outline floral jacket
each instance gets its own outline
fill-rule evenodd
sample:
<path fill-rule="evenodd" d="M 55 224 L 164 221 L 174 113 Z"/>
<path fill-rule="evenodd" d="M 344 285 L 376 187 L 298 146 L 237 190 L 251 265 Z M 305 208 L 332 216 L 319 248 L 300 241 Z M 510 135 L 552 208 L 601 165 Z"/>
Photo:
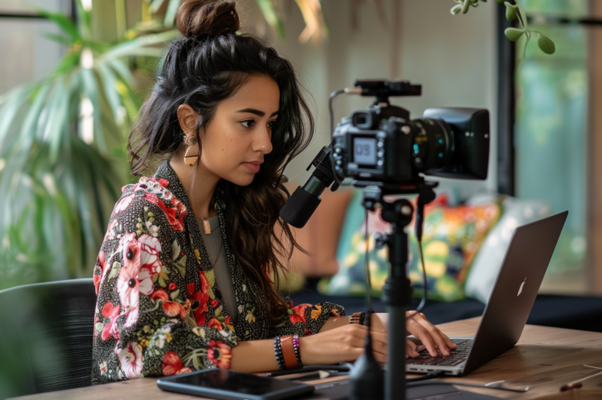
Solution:
<path fill-rule="evenodd" d="M 265 298 L 259 286 L 247 279 L 229 249 L 222 209 L 218 207 L 218 214 L 223 234 L 223 242 L 233 282 L 238 308 L 237 323 L 233 324 L 225 307 L 197 224 L 184 189 L 167 160 L 158 169 L 154 177 L 142 177 L 137 184 L 124 187 L 122 196 L 113 210 L 93 274 L 97 297 L 94 334 L 92 383 L 96 384 L 146 376 L 172 375 L 211 367 L 230 368 L 231 348 L 240 341 L 266 339 L 281 335 L 296 334 L 300 336 L 317 333 L 330 316 L 344 315 L 344 310 L 339 306 L 329 303 L 314 305 L 304 304 L 294 307 L 291 301 L 287 316 L 274 326 L 268 323 Z"/>

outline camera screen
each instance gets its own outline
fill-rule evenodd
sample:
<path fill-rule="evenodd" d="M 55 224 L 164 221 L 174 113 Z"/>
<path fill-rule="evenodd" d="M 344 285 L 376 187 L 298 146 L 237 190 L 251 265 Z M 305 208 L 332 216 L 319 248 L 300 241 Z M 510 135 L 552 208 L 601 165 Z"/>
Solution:
<path fill-rule="evenodd" d="M 364 165 L 368 165 L 372 166 L 376 165 L 376 138 L 355 137 L 353 140 L 354 154 L 354 162 L 358 164 Z"/>

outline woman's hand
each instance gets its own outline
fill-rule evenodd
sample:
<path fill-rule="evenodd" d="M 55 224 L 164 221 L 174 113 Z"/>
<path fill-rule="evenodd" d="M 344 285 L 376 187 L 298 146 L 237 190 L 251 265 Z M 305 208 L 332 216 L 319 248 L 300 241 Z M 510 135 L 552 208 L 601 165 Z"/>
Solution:
<path fill-rule="evenodd" d="M 301 358 L 304 364 L 329 364 L 354 361 L 363 353 L 366 335 L 368 331 L 367 327 L 359 324 L 348 324 L 321 332 L 315 335 L 300 338 L 300 344 Z M 386 362 L 387 346 L 387 335 L 385 330 L 376 328 L 371 328 L 372 339 L 372 345 L 375 357 L 378 362 Z"/>
<path fill-rule="evenodd" d="M 420 340 L 420 341 L 426 348 L 431 356 L 436 357 L 439 350 L 443 356 L 450 356 L 450 349 L 454 349 L 458 346 L 450 340 L 448 336 L 427 320 L 424 314 L 413 311 L 406 312 L 406 328 L 408 332 Z M 418 357 L 417 344 L 409 338 L 406 342 L 406 355 L 410 357 Z"/>
<path fill-rule="evenodd" d="M 438 355 L 437 348 L 445 356 L 450 354 L 449 350 L 457 347 L 449 338 L 436 327 L 427 320 L 424 314 L 409 310 L 406 314 L 406 328 L 408 332 L 416 337 L 428 350 L 433 357 Z M 371 323 L 374 328 L 386 331 L 388 323 L 388 314 L 384 313 L 372 313 Z M 419 355 L 417 350 L 418 344 L 411 339 L 407 339 L 406 344 L 406 357 L 416 357 Z"/>
<path fill-rule="evenodd" d="M 331 318 L 320 332 L 316 335 L 300 338 L 301 357 L 305 364 L 327 364 L 350 361 L 354 361 L 363 353 L 365 342 L 365 336 L 368 330 L 366 326 L 348 323 L 348 316 L 338 318 Z M 444 357 L 450 355 L 450 350 L 457 347 L 446 335 L 426 319 L 425 315 L 414 311 L 407 311 L 406 316 L 406 330 L 418 339 L 427 349 L 432 356 L 438 356 L 438 349 Z M 379 362 L 387 362 L 388 341 L 387 336 L 388 314 L 384 313 L 372 313 L 371 320 L 372 345 L 375 357 Z M 418 357 L 418 343 L 411 339 L 406 339 L 406 357 Z"/>

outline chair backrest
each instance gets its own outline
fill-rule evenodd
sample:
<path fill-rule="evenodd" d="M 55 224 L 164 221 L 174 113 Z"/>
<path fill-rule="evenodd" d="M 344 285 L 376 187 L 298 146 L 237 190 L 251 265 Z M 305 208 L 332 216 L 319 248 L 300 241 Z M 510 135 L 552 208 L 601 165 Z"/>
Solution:
<path fill-rule="evenodd" d="M 27 285 L 0 291 L 0 398 L 47 392 L 87 386 L 91 385 L 91 378 L 94 314 L 96 299 L 95 291 L 92 279 L 71 280 Z"/>

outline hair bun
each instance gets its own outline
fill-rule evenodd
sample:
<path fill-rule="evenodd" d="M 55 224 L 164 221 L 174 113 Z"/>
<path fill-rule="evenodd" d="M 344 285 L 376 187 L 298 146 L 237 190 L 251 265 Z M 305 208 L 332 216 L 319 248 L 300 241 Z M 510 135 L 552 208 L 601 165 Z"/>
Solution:
<path fill-rule="evenodd" d="M 213 37 L 227 33 L 236 32 L 240 27 L 240 22 L 235 7 L 235 3 L 221 0 L 182 0 L 176 15 L 176 23 L 179 30 L 184 37 L 189 38 L 199 38 L 205 36 Z"/>

